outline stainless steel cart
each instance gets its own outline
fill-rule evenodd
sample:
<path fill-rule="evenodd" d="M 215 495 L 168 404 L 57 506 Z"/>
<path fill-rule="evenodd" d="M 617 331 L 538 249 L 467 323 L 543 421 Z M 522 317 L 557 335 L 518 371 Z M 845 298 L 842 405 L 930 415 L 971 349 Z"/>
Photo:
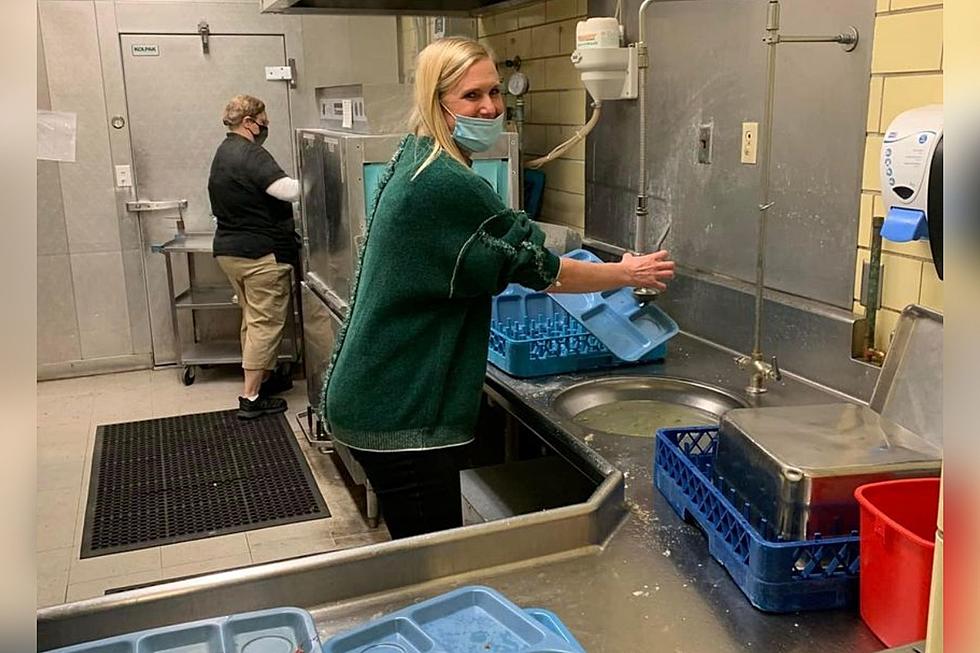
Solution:
<path fill-rule="evenodd" d="M 195 267 L 195 257 L 200 255 L 213 256 L 213 232 L 186 232 L 178 228 L 178 232 L 174 238 L 163 244 L 154 246 L 153 251 L 163 254 L 165 258 L 176 360 L 184 385 L 191 385 L 195 379 L 195 368 L 199 366 L 225 364 L 240 364 L 242 360 L 241 343 L 239 339 L 200 340 L 194 315 L 196 311 L 239 309 L 238 300 L 230 283 L 218 284 L 200 284 L 196 282 Z M 295 363 L 300 359 L 301 344 L 299 308 L 295 270 L 291 277 L 290 308 L 286 329 L 289 335 L 283 339 L 278 358 L 279 362 Z M 186 255 L 188 286 L 178 291 L 175 287 L 173 259 L 174 255 Z M 193 336 L 187 342 L 181 337 L 180 316 L 182 312 L 190 312 Z"/>

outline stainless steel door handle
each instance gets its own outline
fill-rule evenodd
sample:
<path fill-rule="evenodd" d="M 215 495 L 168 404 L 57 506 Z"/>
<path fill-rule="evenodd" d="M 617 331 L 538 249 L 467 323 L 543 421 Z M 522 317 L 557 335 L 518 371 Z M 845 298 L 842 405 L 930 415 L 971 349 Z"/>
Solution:
<path fill-rule="evenodd" d="M 179 200 L 171 200 L 159 201 L 145 200 L 127 201 L 125 205 L 128 212 L 147 212 L 167 210 L 183 210 L 187 208 L 188 204 L 188 200 L 183 199 Z"/>

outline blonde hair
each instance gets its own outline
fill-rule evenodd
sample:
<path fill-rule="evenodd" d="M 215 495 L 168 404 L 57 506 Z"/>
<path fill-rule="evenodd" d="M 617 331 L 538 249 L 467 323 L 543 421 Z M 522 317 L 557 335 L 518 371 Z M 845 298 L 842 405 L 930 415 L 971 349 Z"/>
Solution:
<path fill-rule="evenodd" d="M 415 72 L 414 105 L 409 125 L 414 135 L 431 137 L 434 142 L 433 149 L 413 175 L 413 180 L 444 151 L 463 165 L 469 164 L 454 140 L 443 115 L 442 98 L 463 76 L 474 63 L 484 59 L 495 60 L 493 52 L 481 43 L 465 37 L 447 37 L 432 42 L 419 53 Z"/>
<path fill-rule="evenodd" d="M 251 95 L 237 95 L 230 100 L 225 107 L 222 118 L 222 123 L 226 126 L 234 128 L 240 125 L 245 117 L 255 117 L 265 112 L 266 108 L 264 102 L 259 99 L 252 96 Z"/>

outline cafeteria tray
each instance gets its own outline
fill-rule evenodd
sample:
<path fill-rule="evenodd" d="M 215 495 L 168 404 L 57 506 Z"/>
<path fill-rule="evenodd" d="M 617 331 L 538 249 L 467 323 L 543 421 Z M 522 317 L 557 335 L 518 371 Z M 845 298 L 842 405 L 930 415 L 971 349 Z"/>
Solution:
<path fill-rule="evenodd" d="M 625 287 L 606 291 L 586 293 L 551 293 L 552 298 L 599 340 L 618 358 L 625 361 L 638 361 L 679 333 L 679 328 L 675 321 L 652 302 L 641 303 L 634 296 L 632 288 Z M 565 254 L 563 258 L 601 264 L 601 259 L 583 248 Z"/>
<path fill-rule="evenodd" d="M 132 633 L 57 649 L 49 653 L 320 653 L 320 642 L 312 617 L 306 610 L 286 607 L 190 622 Z"/>
<path fill-rule="evenodd" d="M 400 610 L 332 638 L 323 644 L 323 653 L 585 653 L 553 613 L 539 610 L 526 612 L 491 588 L 469 585 Z"/>

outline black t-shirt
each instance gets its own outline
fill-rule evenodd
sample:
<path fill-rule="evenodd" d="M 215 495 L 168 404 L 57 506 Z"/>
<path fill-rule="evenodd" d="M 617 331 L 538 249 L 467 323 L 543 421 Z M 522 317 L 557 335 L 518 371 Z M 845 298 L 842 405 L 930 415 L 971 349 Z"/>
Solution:
<path fill-rule="evenodd" d="M 266 190 L 270 184 L 287 176 L 268 151 L 244 137 L 234 133 L 229 133 L 218 148 L 211 165 L 208 187 L 212 213 L 218 221 L 213 246 L 214 256 L 233 256 L 256 259 L 273 252 L 278 262 L 298 266 L 298 244 L 291 204 L 269 195 Z"/>

